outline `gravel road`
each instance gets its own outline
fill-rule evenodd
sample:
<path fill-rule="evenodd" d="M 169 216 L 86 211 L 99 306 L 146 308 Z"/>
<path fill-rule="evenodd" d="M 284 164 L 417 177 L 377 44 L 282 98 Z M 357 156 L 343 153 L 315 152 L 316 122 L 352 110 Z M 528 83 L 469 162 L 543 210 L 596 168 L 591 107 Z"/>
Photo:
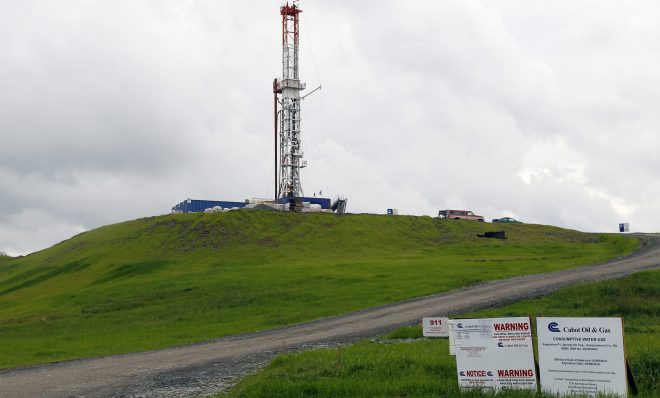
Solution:
<path fill-rule="evenodd" d="M 301 324 L 291 327 L 254 333 L 191 345 L 149 352 L 113 356 L 1 371 L 0 376 L 0 397 L 183 397 L 202 396 L 224 390 L 242 376 L 253 371 L 269 361 L 277 353 L 314 347 L 344 344 L 386 332 L 401 325 L 419 323 L 422 317 L 449 315 L 508 303 L 549 293 L 561 287 L 583 282 L 620 277 L 631 273 L 660 267 L 660 239 L 653 235 L 641 236 L 644 244 L 640 250 L 630 255 L 604 264 L 546 274 L 524 276 L 486 283 L 467 288 Z"/>

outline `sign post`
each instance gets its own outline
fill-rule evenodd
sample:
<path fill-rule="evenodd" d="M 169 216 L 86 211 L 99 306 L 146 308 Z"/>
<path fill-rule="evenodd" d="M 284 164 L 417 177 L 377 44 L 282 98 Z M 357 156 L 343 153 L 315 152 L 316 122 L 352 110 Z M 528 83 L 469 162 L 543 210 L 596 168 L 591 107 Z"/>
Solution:
<path fill-rule="evenodd" d="M 537 322 L 537 331 L 541 386 L 543 390 L 552 394 L 568 395 L 572 394 L 592 396 L 607 394 L 627 397 L 626 370 L 622 323 L 621 318 L 560 318 L 538 317 Z"/>

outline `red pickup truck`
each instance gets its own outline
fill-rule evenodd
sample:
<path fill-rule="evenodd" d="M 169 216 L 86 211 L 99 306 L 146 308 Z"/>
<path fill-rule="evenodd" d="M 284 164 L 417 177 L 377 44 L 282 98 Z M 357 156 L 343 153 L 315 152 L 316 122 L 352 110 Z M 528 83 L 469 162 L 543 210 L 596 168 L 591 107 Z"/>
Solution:
<path fill-rule="evenodd" d="M 460 210 L 440 210 L 438 216 L 441 218 L 446 218 L 458 220 L 467 220 L 484 222 L 484 217 L 480 215 L 475 215 L 472 211 Z"/>

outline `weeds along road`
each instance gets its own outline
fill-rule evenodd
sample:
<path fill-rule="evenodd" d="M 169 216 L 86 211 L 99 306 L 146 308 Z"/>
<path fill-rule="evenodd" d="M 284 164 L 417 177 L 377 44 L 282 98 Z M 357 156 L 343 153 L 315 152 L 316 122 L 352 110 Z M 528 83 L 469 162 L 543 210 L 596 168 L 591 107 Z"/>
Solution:
<path fill-rule="evenodd" d="M 604 264 L 546 274 L 525 276 L 491 282 L 467 288 L 339 316 L 319 320 L 281 329 L 260 332 L 197 344 L 150 352 L 113 356 L 4 371 L 0 371 L 0 397 L 93 397 L 120 396 L 163 397 L 198 396 L 223 390 L 236 379 L 263 364 L 280 352 L 310 347 L 346 343 L 385 332 L 401 325 L 417 323 L 422 317 L 456 314 L 546 294 L 561 287 L 583 282 L 620 277 L 630 273 L 660 267 L 660 237 L 653 235 L 641 236 L 643 247 L 633 254 Z"/>

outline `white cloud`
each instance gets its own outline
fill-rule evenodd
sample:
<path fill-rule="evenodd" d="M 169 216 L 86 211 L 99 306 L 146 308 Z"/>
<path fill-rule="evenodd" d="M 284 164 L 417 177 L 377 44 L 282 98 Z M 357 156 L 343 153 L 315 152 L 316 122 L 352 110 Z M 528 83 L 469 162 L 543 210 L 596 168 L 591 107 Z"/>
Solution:
<path fill-rule="evenodd" d="M 43 244 L 55 243 L 84 231 L 86 229 L 81 225 L 71 224 L 68 220 L 55 217 L 38 209 L 28 209 L 23 209 L 4 220 L 2 229 L 0 227 L 0 241 L 3 245 L 2 251 L 11 256 L 16 256 L 31 252 L 38 248 L 43 248 Z"/>
<path fill-rule="evenodd" d="M 489 218 L 512 215 L 524 220 L 585 230 L 615 231 L 616 223 L 629 220 L 633 230 L 657 231 L 660 226 L 660 183 L 655 175 L 660 166 L 660 115 L 655 109 L 660 101 L 659 5 L 649 0 L 634 2 L 598 1 L 552 2 L 453 0 L 417 2 L 324 2 L 304 1 L 301 71 L 310 88 L 322 82 L 323 90 L 303 102 L 303 145 L 309 164 L 302 177 L 307 194 L 322 189 L 327 196 L 347 195 L 351 211 L 383 212 L 391 206 L 404 213 L 436 215 L 439 208 L 468 208 Z M 262 0 L 248 2 L 155 0 L 102 2 L 29 0 L 18 2 L 1 1 L 0 31 L 0 249 L 16 254 L 44 248 L 81 230 L 141 216 L 166 213 L 171 206 L 188 197 L 235 200 L 272 195 L 272 79 L 280 73 L 280 29 L 277 2 Z"/>

